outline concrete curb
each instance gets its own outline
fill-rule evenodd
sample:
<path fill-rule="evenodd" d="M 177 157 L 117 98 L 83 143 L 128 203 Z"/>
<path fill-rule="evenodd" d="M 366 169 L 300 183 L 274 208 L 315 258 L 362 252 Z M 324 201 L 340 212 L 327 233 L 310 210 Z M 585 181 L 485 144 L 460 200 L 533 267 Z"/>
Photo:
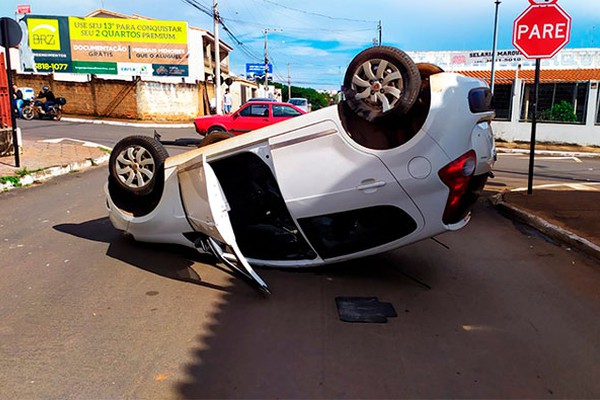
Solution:
<path fill-rule="evenodd" d="M 122 126 L 132 127 L 147 128 L 171 128 L 175 129 L 186 128 L 192 128 L 194 127 L 193 123 L 170 124 L 152 123 L 123 122 L 119 121 L 103 120 L 93 120 L 89 119 L 77 118 L 63 117 L 61 121 L 80 123 L 103 125 Z"/>
<path fill-rule="evenodd" d="M 0 184 L 0 191 L 10 190 L 20 186 L 28 186 L 36 183 L 40 183 L 48 180 L 54 177 L 85 169 L 105 163 L 110 158 L 110 154 L 106 154 L 94 159 L 88 159 L 84 161 L 71 163 L 61 166 L 50 167 L 38 172 L 25 175 L 19 178 L 19 183 L 15 185 L 11 181 L 4 184 Z"/>
<path fill-rule="evenodd" d="M 525 210 L 505 202 L 503 198 L 503 192 L 490 197 L 490 202 L 504 214 L 508 214 L 520 221 L 536 229 L 546 235 L 556 240 L 580 251 L 596 259 L 600 260 L 600 247 L 586 239 L 581 237 L 574 233 L 561 227 L 551 223 L 540 217 L 529 213 Z"/>

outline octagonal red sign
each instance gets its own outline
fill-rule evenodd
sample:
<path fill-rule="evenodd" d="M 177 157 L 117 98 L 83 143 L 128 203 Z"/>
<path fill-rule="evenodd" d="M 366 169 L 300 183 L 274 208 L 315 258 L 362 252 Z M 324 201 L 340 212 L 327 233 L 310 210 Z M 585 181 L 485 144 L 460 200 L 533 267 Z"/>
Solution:
<path fill-rule="evenodd" d="M 526 58 L 533 59 L 540 59 L 551 58 L 570 41 L 571 22 L 571 18 L 561 7 L 556 4 L 557 0 L 543 0 L 544 4 L 540 4 L 540 0 L 529 0 L 531 4 L 514 22 L 513 31 L 513 44 Z"/>

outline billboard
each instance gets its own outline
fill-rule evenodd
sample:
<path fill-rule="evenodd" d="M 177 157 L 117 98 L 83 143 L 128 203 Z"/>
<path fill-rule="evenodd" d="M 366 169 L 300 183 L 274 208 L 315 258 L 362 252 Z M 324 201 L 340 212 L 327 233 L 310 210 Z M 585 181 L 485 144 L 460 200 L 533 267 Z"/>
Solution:
<path fill-rule="evenodd" d="M 167 21 L 111 18 L 90 18 L 28 15 L 19 20 L 25 35 L 19 47 L 24 71 L 51 72 L 63 72 L 93 74 L 172 76 L 189 76 L 188 62 L 187 23 L 180 21 Z"/>

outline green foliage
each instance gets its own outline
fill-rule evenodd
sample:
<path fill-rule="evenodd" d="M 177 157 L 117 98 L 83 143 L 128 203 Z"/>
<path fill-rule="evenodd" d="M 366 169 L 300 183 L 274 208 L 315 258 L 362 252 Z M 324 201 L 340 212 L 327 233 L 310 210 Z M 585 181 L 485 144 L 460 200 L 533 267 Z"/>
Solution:
<path fill-rule="evenodd" d="M 15 174 L 19 177 L 23 177 L 34 173 L 39 172 L 44 170 L 44 168 L 40 168 L 32 171 L 33 170 L 28 170 L 26 167 L 22 169 L 15 172 Z"/>
<path fill-rule="evenodd" d="M 577 116 L 575 113 L 573 105 L 566 100 L 562 100 L 551 108 L 543 111 L 540 115 L 540 120 L 545 121 L 568 122 L 577 122 Z"/>
<path fill-rule="evenodd" d="M 1 176 L 0 179 L 0 184 L 3 184 L 10 183 L 14 186 L 18 187 L 21 186 L 20 179 L 19 177 L 13 176 Z"/>
<path fill-rule="evenodd" d="M 329 94 L 319 92 L 314 89 L 310 88 L 303 88 L 299 87 L 291 86 L 291 97 L 306 98 L 311 105 L 313 111 L 327 106 L 329 104 L 330 98 Z M 274 86 L 281 89 L 282 95 L 282 101 L 288 101 L 288 87 L 279 83 L 274 83 Z"/>

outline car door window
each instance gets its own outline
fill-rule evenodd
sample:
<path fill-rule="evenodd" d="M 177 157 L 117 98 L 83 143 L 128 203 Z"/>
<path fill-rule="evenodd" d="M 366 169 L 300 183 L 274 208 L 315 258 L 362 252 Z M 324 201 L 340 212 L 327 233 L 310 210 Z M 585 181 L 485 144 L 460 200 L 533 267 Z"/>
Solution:
<path fill-rule="evenodd" d="M 386 244 L 402 238 L 417 230 L 417 223 L 410 215 L 400 208 L 390 205 L 379 205 L 371 207 L 318 216 L 298 219 L 303 231 L 322 258 L 331 258 L 364 250 Z"/>
<path fill-rule="evenodd" d="M 268 105 L 256 104 L 258 105 L 252 105 L 248 106 L 241 110 L 240 110 L 239 114 L 240 116 L 249 117 L 268 117 L 269 108 Z"/>
<path fill-rule="evenodd" d="M 301 113 L 295 109 L 291 107 L 283 105 L 274 105 L 273 108 L 273 116 L 276 117 L 293 117 L 297 116 L 302 114 Z"/>

